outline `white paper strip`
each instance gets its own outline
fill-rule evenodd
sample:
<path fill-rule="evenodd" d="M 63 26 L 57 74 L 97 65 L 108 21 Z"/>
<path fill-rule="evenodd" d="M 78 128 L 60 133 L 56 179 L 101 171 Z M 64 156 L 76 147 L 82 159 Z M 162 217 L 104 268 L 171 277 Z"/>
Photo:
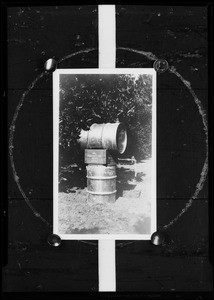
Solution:
<path fill-rule="evenodd" d="M 99 5 L 98 8 L 98 20 L 99 18 L 98 26 L 99 36 L 98 40 L 99 48 L 99 68 L 115 68 L 116 64 L 116 28 L 115 23 L 116 25 L 115 10 L 115 5 Z"/>
<path fill-rule="evenodd" d="M 112 292 L 116 291 L 116 274 L 115 269 L 116 271 L 115 250 L 115 240 L 99 240 L 98 254 L 99 272 L 99 291 L 102 292 L 108 291 L 108 292 L 112 291 Z"/>
<path fill-rule="evenodd" d="M 98 26 L 99 34 L 99 68 L 115 68 L 116 64 L 116 30 L 115 23 L 116 25 L 115 16 L 115 5 L 98 5 L 98 16 L 99 22 Z M 99 277 L 99 292 L 112 292 L 116 291 L 116 275 L 115 246 L 115 240 L 99 240 L 98 255 Z"/>

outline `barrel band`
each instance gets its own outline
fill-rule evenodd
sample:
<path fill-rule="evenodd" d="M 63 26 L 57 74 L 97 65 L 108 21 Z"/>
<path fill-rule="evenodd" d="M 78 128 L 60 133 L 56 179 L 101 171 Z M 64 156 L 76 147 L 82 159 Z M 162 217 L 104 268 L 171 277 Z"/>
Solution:
<path fill-rule="evenodd" d="M 114 179 L 118 176 L 111 176 L 107 177 L 101 176 L 93 176 L 95 177 L 89 176 L 85 176 L 89 179 L 93 179 L 98 180 L 96 179 L 100 180 L 98 179 L 103 180 Z"/>
<path fill-rule="evenodd" d="M 107 195 L 114 194 L 118 191 L 117 190 L 110 192 L 94 192 L 87 190 L 86 190 L 88 193 L 96 195 Z"/>

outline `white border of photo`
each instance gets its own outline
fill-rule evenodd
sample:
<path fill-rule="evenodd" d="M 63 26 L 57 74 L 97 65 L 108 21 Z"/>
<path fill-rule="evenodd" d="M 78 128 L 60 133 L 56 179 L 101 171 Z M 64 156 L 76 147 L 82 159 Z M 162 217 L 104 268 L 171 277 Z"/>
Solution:
<path fill-rule="evenodd" d="M 124 68 L 102 69 L 58 69 L 54 71 L 53 76 L 53 233 L 58 235 L 62 240 L 134 240 L 150 240 L 151 236 L 157 229 L 157 224 L 156 191 L 156 71 L 152 68 Z M 146 74 L 150 74 L 153 76 L 152 85 L 152 176 L 151 193 L 152 197 L 151 206 L 151 230 L 149 234 L 60 234 L 58 227 L 58 177 L 59 171 L 58 167 L 59 163 L 59 98 L 60 74 L 128 74 L 135 75 Z"/>

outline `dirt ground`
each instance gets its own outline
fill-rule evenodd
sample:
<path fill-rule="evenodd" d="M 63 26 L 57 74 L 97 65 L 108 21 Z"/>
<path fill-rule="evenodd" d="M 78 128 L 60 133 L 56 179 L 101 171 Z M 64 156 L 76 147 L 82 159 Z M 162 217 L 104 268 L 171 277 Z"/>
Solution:
<path fill-rule="evenodd" d="M 151 192 L 151 159 L 148 159 L 135 164 L 136 165 L 124 164 L 117 164 L 117 198 L 115 203 L 95 203 L 87 200 L 87 196 L 86 187 L 74 186 L 67 191 L 59 193 L 59 232 L 63 234 L 150 234 L 150 214 Z M 77 172 L 72 172 L 76 179 L 78 178 Z M 67 181 L 65 171 L 63 180 Z M 85 181 L 81 183 L 84 185 Z M 70 168 L 70 174 L 72 173 Z"/>

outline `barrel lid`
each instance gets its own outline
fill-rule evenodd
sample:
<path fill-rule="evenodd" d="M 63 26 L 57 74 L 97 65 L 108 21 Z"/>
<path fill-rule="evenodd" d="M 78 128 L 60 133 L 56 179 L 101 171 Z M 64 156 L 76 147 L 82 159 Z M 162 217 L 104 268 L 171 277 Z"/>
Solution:
<path fill-rule="evenodd" d="M 127 132 L 125 127 L 123 123 L 119 123 L 118 127 L 116 140 L 117 142 L 117 149 L 120 154 L 123 154 L 125 152 L 127 145 Z"/>

